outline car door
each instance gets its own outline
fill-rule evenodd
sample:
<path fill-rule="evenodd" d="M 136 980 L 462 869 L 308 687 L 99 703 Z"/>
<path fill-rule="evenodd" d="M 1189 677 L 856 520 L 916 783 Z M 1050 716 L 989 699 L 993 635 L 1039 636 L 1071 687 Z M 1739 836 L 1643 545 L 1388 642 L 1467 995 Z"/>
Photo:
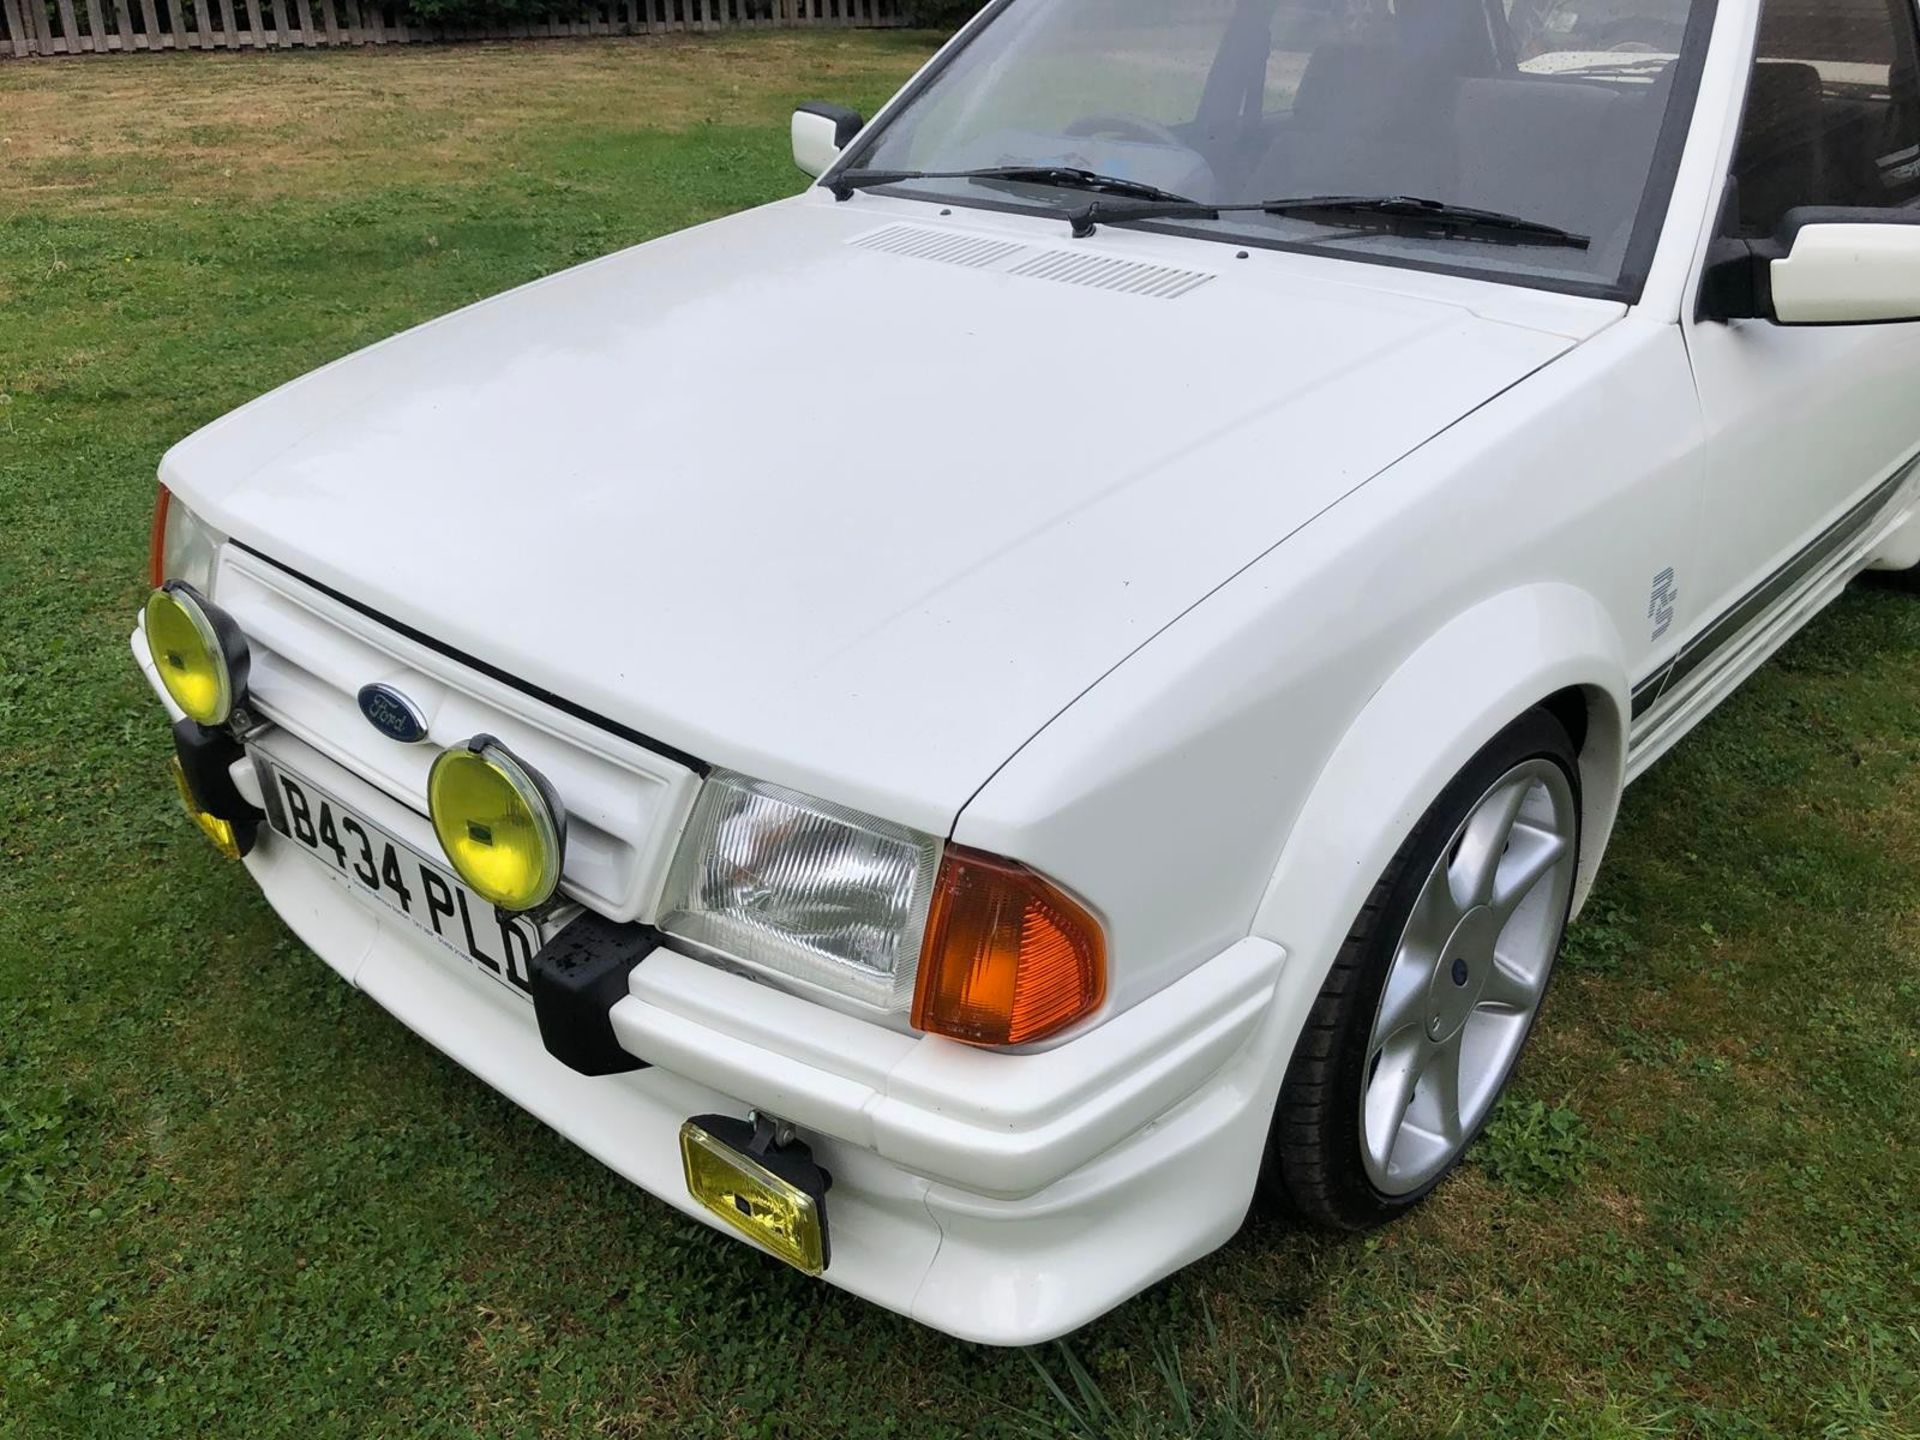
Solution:
<path fill-rule="evenodd" d="M 1681 559 L 1677 587 L 1693 587 L 1704 626 L 1660 684 L 1662 708 L 1705 672 L 1716 651 L 1732 650 L 1803 584 L 1817 583 L 1821 560 L 1833 560 L 1872 523 L 1874 503 L 1894 498 L 1889 487 L 1920 448 L 1920 323 L 1789 326 L 1762 319 L 1712 320 L 1694 316 L 1684 323 L 1704 421 L 1705 531 L 1697 554 Z M 1920 201 L 1920 45 L 1913 0 L 1762 0 L 1757 42 L 1731 170 L 1725 178 L 1719 234 L 1738 239 L 1769 238 L 1796 205 L 1910 208 Z"/>

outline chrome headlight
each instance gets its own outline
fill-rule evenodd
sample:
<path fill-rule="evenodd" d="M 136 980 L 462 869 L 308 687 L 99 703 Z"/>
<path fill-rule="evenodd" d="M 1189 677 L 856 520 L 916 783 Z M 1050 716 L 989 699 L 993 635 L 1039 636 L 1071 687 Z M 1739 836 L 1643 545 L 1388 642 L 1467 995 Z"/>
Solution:
<path fill-rule="evenodd" d="M 705 782 L 670 870 L 659 928 L 695 945 L 759 968 L 813 983 L 879 1007 L 904 1010 L 909 1004 L 941 847 L 940 839 L 739 774 L 716 770 Z"/>
<path fill-rule="evenodd" d="M 150 554 L 151 582 L 156 588 L 170 580 L 183 582 L 203 596 L 211 595 L 219 550 L 226 537 L 202 520 L 163 485 L 159 491 L 154 518 Z"/>

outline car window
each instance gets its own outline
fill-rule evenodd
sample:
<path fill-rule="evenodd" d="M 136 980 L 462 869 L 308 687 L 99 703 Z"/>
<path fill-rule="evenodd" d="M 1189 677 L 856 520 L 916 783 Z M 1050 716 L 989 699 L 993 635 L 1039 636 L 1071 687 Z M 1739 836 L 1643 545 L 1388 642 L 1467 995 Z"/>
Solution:
<path fill-rule="evenodd" d="M 955 68 L 964 73 L 978 71 L 973 85 L 943 84 L 930 91 L 917 106 L 910 147 L 896 145 L 914 166 L 970 159 L 996 146 L 1005 149 L 1008 134 L 1093 139 L 1107 135 L 1100 123 L 1120 118 L 1160 127 L 1182 126 L 1195 120 L 1220 46 L 1223 25 L 1216 6 L 1168 7 L 1163 0 L 1080 0 L 1073 4 L 1018 8 L 996 23 L 1003 35 L 1017 35 L 1017 48 L 972 49 Z"/>
<path fill-rule="evenodd" d="M 1711 16 L 1711 0 L 1014 0 L 871 131 L 847 164 L 880 170 L 949 171 L 1029 165 L 1079 167 L 1221 206 L 1300 195 L 1411 196 L 1509 215 L 1586 238 L 1585 246 L 1502 242 L 1243 212 L 1182 226 L 1217 239 L 1329 250 L 1372 262 L 1467 272 L 1610 294 L 1631 293 L 1665 205 L 1677 146 L 1659 143 L 1685 127 Z M 1085 205 L 1086 194 L 1003 181 L 975 185 L 949 180 L 908 183 L 921 193 L 972 204 L 1043 208 Z"/>
<path fill-rule="evenodd" d="M 1629 72 L 1636 67 L 1635 56 L 1648 57 L 1642 64 L 1669 60 L 1679 51 L 1685 33 L 1686 7 L 1657 0 L 1505 0 L 1505 7 L 1521 70 L 1538 74 L 1553 74 L 1602 66 Z"/>
<path fill-rule="evenodd" d="M 1765 0 L 1733 170 L 1728 216 L 1735 234 L 1751 239 L 1773 234 L 1786 212 L 1798 206 L 1905 207 L 1920 199 L 1920 81 L 1912 0 Z"/>

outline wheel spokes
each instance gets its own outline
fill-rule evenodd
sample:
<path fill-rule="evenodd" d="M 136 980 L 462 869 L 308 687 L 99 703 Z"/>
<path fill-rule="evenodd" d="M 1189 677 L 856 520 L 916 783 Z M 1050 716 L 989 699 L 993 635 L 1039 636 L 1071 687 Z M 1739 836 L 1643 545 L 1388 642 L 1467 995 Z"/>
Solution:
<path fill-rule="evenodd" d="M 1447 1039 L 1430 1047 L 1421 1074 L 1418 1098 L 1419 1108 L 1416 1119 L 1420 1126 L 1450 1148 L 1464 1140 L 1461 1093 L 1462 1032 L 1457 1030 Z"/>
<path fill-rule="evenodd" d="M 1512 914 L 1543 879 L 1551 873 L 1568 851 L 1569 843 L 1565 836 L 1535 825 L 1519 822 L 1511 827 L 1507 838 L 1505 860 L 1498 867 L 1489 904 L 1504 917 Z"/>
<path fill-rule="evenodd" d="M 1517 820 L 1531 786 L 1527 779 L 1516 779 L 1490 793 L 1469 817 L 1448 872 L 1450 891 L 1460 912 L 1490 903 L 1494 897 L 1496 878 Z"/>
<path fill-rule="evenodd" d="M 1434 1155 L 1448 1153 L 1464 1142 L 1466 1126 L 1462 1097 L 1463 1034 L 1459 1031 L 1435 1044 L 1421 1033 L 1407 1029 L 1382 1049 L 1365 1100 L 1364 1142 L 1373 1165 L 1382 1176 L 1393 1172 L 1396 1155 L 1404 1146 L 1410 1153 L 1398 1154 L 1402 1170 L 1414 1175 L 1430 1167 Z"/>
<path fill-rule="evenodd" d="M 1365 1098 L 1364 1139 L 1373 1163 L 1382 1174 L 1387 1171 L 1421 1076 L 1422 1064 L 1429 1048 L 1422 1035 L 1403 1031 L 1400 1037 L 1382 1049 Z"/>
<path fill-rule="evenodd" d="M 1376 1050 L 1382 1049 L 1403 1031 L 1410 1030 L 1424 1033 L 1428 993 L 1434 962 L 1412 954 L 1403 949 L 1389 972 L 1373 1031 L 1373 1042 Z"/>
<path fill-rule="evenodd" d="M 1497 956 L 1491 958 L 1489 971 L 1477 1007 L 1521 1014 L 1530 1013 L 1539 1001 L 1544 973 L 1538 976 L 1529 975 L 1513 962 Z"/>
<path fill-rule="evenodd" d="M 1430 966 L 1438 962 L 1441 951 L 1465 913 L 1453 890 L 1447 868 L 1443 866 L 1436 869 L 1425 884 L 1408 920 L 1396 958 L 1413 958 Z"/>

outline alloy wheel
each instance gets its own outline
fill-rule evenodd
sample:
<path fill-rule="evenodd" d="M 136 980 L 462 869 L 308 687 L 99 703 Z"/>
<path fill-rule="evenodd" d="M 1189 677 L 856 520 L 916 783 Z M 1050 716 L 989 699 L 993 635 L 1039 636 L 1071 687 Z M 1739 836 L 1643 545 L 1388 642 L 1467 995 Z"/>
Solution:
<path fill-rule="evenodd" d="M 1383 1195 L 1407 1195 L 1428 1185 L 1453 1164 L 1486 1117 L 1512 1069 L 1539 1008 L 1559 944 L 1574 876 L 1578 818 L 1571 783 L 1559 765 L 1540 757 L 1512 767 L 1472 806 L 1425 881 L 1397 944 L 1369 1036 L 1360 1110 L 1361 1152 L 1368 1178 Z"/>

